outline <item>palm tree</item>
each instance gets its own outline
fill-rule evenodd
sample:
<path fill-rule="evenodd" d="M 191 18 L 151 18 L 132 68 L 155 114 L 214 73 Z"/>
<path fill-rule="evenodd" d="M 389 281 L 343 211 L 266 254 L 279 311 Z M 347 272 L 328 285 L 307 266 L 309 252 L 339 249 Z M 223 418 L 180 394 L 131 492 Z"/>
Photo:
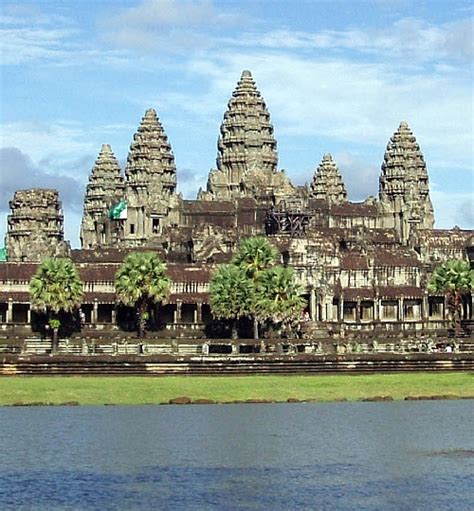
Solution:
<path fill-rule="evenodd" d="M 305 301 L 301 296 L 303 291 L 299 285 L 295 281 L 293 268 L 277 266 L 265 270 L 262 274 L 258 295 L 259 297 L 257 304 L 261 317 L 266 319 L 270 319 L 274 324 L 288 327 L 291 322 L 299 318 L 305 305 Z"/>
<path fill-rule="evenodd" d="M 219 265 L 210 282 L 210 299 L 213 315 L 218 319 L 232 320 L 232 338 L 237 339 L 237 321 L 243 316 L 247 315 L 252 307 L 254 292 L 253 282 L 249 279 L 241 268 L 235 265 L 229 264 Z"/>
<path fill-rule="evenodd" d="M 31 279 L 29 288 L 32 306 L 36 310 L 44 312 L 48 319 L 48 324 L 53 333 L 52 344 L 52 353 L 56 353 L 58 345 L 58 332 L 61 325 L 59 314 L 62 312 L 71 313 L 81 305 L 83 296 L 83 285 L 76 268 L 73 262 L 67 258 L 49 258 L 44 260 L 38 268 L 35 274 Z"/>
<path fill-rule="evenodd" d="M 262 271 L 276 264 L 278 253 L 277 249 L 264 237 L 252 237 L 243 240 L 239 246 L 238 250 L 234 257 L 232 262 L 243 269 L 247 275 L 249 277 L 255 280 L 259 277 Z"/>
<path fill-rule="evenodd" d="M 165 299 L 169 294 L 171 285 L 171 281 L 165 274 L 166 267 L 165 263 L 161 261 L 155 253 L 151 252 L 136 252 L 128 255 L 123 262 L 116 274 L 115 285 L 117 296 L 120 302 L 127 306 L 135 307 L 137 315 L 137 324 L 139 337 L 142 338 L 145 332 L 146 323 L 149 317 L 152 306 L 157 303 Z"/>
<path fill-rule="evenodd" d="M 455 332 L 455 336 L 459 337 L 461 333 L 461 316 L 462 296 L 467 293 L 472 289 L 474 281 L 474 271 L 470 269 L 469 262 L 462 260 L 449 260 L 435 268 L 428 286 L 428 292 L 444 293 L 447 298 L 447 303 L 448 309 L 454 322 Z"/>
<path fill-rule="evenodd" d="M 239 247 L 237 252 L 232 260 L 233 264 L 239 267 L 244 271 L 248 278 L 252 280 L 256 293 L 260 284 L 260 280 L 264 271 L 276 264 L 278 252 L 274 246 L 265 237 L 253 237 L 243 240 Z M 255 301 L 249 313 L 253 317 L 254 333 L 254 338 L 259 339 L 259 309 Z"/>

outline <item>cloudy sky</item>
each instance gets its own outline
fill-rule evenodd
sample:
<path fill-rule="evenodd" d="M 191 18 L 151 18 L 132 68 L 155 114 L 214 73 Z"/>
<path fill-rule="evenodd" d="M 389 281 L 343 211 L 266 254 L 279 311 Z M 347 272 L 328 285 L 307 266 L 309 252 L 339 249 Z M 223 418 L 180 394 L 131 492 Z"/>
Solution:
<path fill-rule="evenodd" d="M 473 188 L 473 11 L 470 1 L 442 0 L 195 0 L 44 0 L 13 2 L 4 0 L 0 8 L 1 40 L 0 241 L 4 235 L 9 202 L 15 189 L 34 187 L 57 187 L 60 191 L 65 213 L 66 237 L 77 247 L 84 186 L 102 143 L 109 143 L 123 166 L 133 134 L 146 108 L 155 107 L 174 149 L 178 171 L 178 187 L 185 197 L 194 198 L 199 187 L 205 185 L 209 169 L 215 166 L 217 135 L 228 100 L 243 69 L 250 69 L 268 105 L 278 142 L 279 164 L 297 185 L 309 180 L 325 152 L 332 153 L 344 177 L 351 201 L 377 194 L 379 170 L 387 142 L 402 120 L 409 122 L 427 161 L 438 228 L 474 228 Z"/>

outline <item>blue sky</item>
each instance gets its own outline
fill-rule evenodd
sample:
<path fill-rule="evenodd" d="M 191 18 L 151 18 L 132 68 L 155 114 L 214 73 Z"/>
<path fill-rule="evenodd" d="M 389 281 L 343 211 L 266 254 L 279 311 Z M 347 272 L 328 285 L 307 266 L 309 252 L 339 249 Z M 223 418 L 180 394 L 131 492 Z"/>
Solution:
<path fill-rule="evenodd" d="M 77 247 L 84 188 L 101 144 L 109 142 L 123 166 L 133 135 L 146 108 L 155 107 L 172 144 L 178 169 L 178 187 L 185 197 L 194 198 L 200 186 L 205 186 L 209 169 L 214 167 L 219 127 L 229 98 L 243 69 L 250 69 L 269 108 L 278 144 L 279 164 L 297 185 L 310 180 L 325 151 L 332 153 L 344 177 L 351 201 L 377 194 L 380 169 L 387 141 L 403 119 L 410 124 L 427 162 L 438 228 L 474 228 L 473 183 L 473 11 L 470 1 L 340 0 L 211 1 L 135 0 L 52 0 L 4 2 L 0 8 L 1 47 L 0 240 L 5 233 L 9 202 L 15 189 L 41 186 L 59 188 L 63 202 L 67 238 Z"/>

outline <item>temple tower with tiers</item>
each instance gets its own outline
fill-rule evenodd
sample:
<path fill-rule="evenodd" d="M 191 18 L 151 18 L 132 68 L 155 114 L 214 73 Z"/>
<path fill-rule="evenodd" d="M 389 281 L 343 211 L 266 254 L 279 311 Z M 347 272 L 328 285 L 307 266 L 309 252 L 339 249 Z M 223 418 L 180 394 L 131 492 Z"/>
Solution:
<path fill-rule="evenodd" d="M 318 200 L 323 200 L 332 203 L 341 203 L 347 201 L 347 194 L 345 186 L 343 182 L 342 177 L 336 164 L 333 160 L 332 155 L 326 152 L 314 175 L 310 186 L 309 195 L 310 197 Z"/>
<path fill-rule="evenodd" d="M 114 245 L 120 235 L 120 222 L 109 219 L 109 213 L 111 208 L 123 199 L 125 183 L 120 167 L 110 145 L 104 143 L 92 170 L 86 190 L 80 236 L 82 248 L 91 249 L 100 246 Z"/>
<path fill-rule="evenodd" d="M 20 261 L 39 262 L 48 257 L 63 257 L 68 255 L 70 251 L 69 244 L 64 240 L 63 216 L 58 191 L 50 189 L 30 189 L 16 191 L 13 198 L 10 202 L 11 213 L 8 217 L 8 227 L 5 239 L 5 244 L 9 261 Z"/>
<path fill-rule="evenodd" d="M 125 197 L 127 204 L 127 217 L 125 221 L 123 236 L 124 244 L 129 247 L 151 245 L 159 241 L 166 228 L 178 224 L 179 217 L 180 197 L 176 192 L 176 168 L 172 149 L 161 123 L 154 109 L 148 109 L 145 114 L 131 144 L 125 174 L 126 178 Z"/>
<path fill-rule="evenodd" d="M 432 229 L 434 225 L 434 214 L 429 192 L 428 174 L 425 161 L 415 137 L 406 122 L 401 122 L 398 129 L 391 138 L 387 146 L 379 182 L 379 195 L 383 227 L 395 228 L 403 242 L 407 242 L 410 237 L 419 229 Z"/>
<path fill-rule="evenodd" d="M 278 202 L 279 198 L 294 194 L 294 189 L 283 171 L 277 171 L 278 156 L 276 148 L 277 144 L 273 134 L 273 128 L 265 102 L 257 88 L 250 72 L 244 70 L 229 102 L 220 131 L 218 142 L 217 168 L 210 171 L 207 187 L 207 191 L 200 191 L 198 198 L 205 200 L 226 200 L 244 197 L 265 198 L 272 197 L 272 202 Z"/>

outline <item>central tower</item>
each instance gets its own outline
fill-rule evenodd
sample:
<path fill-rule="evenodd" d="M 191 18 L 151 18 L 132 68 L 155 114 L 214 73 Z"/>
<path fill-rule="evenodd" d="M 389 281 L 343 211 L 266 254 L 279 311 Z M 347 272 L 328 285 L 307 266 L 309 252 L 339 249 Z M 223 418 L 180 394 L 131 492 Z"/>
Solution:
<path fill-rule="evenodd" d="M 278 155 L 276 150 L 277 144 L 273 134 L 273 127 L 265 102 L 257 88 L 250 71 L 244 70 L 229 102 L 220 130 L 218 142 L 217 169 L 210 171 L 207 187 L 207 191 L 200 191 L 199 198 L 205 200 L 223 200 L 236 199 L 242 197 L 253 197 L 257 199 L 270 196 L 274 198 L 278 196 L 292 195 L 294 190 L 284 172 L 277 172 Z"/>

